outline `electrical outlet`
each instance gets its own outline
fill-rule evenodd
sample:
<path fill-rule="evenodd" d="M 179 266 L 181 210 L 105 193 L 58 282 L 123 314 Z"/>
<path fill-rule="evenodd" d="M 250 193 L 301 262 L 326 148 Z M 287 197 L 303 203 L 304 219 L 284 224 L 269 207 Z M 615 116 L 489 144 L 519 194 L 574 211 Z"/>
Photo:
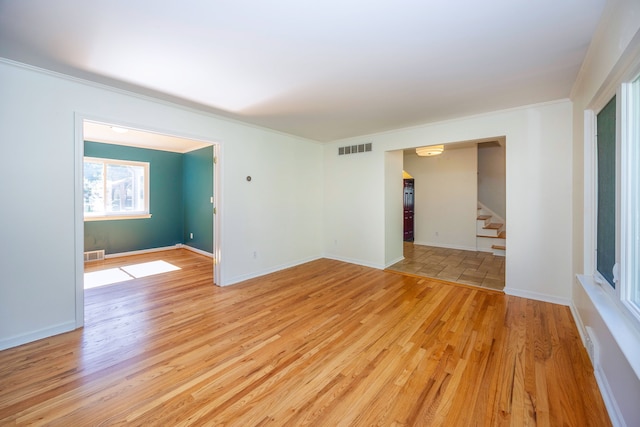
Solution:
<path fill-rule="evenodd" d="M 190 233 L 190 239 L 193 239 L 194 237 L 193 233 Z"/>

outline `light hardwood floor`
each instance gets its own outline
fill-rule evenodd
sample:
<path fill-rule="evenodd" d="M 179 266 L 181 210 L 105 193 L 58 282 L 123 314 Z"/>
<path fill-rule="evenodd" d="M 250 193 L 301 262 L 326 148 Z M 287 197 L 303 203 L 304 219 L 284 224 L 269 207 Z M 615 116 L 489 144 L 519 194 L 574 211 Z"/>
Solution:
<path fill-rule="evenodd" d="M 324 259 L 225 288 L 212 286 L 211 260 L 183 249 L 126 259 L 130 263 L 162 259 L 183 268 L 177 271 L 86 291 L 86 328 L 0 352 L 0 425 L 112 426 L 117 425 L 348 426 L 498 426 L 610 426 L 587 356 L 567 307 L 513 297 L 477 288 L 461 287 Z"/>

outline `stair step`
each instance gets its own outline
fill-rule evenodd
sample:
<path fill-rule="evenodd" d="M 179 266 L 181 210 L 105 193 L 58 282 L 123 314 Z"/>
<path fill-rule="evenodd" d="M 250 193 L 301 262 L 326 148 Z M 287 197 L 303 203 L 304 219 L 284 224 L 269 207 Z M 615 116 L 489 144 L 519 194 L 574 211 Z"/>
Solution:
<path fill-rule="evenodd" d="M 491 223 L 483 227 L 483 229 L 490 229 L 497 230 L 502 228 L 503 226 L 503 224 L 499 223 Z"/>
<path fill-rule="evenodd" d="M 502 234 L 504 233 L 502 232 L 498 235 L 490 235 L 476 234 L 476 237 L 479 238 L 484 238 L 501 239 L 506 239 L 506 234 Z"/>
<path fill-rule="evenodd" d="M 501 238 L 506 239 L 506 230 L 503 230 L 498 236 L 498 238 Z"/>
<path fill-rule="evenodd" d="M 479 215 L 477 218 L 477 220 L 486 220 L 491 218 L 491 215 Z"/>
<path fill-rule="evenodd" d="M 506 246 L 500 245 L 492 245 L 491 247 L 492 249 L 501 250 L 506 250 Z"/>

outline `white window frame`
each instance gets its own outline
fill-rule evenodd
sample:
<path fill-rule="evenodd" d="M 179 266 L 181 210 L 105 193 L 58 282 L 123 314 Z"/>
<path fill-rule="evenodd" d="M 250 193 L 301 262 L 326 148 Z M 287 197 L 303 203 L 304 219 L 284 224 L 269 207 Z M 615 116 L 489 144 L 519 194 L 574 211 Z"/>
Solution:
<path fill-rule="evenodd" d="M 103 163 L 105 166 L 110 165 L 121 165 L 128 166 L 143 167 L 144 171 L 144 209 L 141 211 L 115 212 L 105 212 L 97 214 L 92 214 L 84 212 L 84 221 L 124 220 L 125 219 L 138 219 L 151 218 L 150 207 L 150 194 L 149 190 L 150 186 L 150 162 L 133 161 L 85 156 L 82 163 L 89 162 Z"/>
<path fill-rule="evenodd" d="M 620 156 L 619 161 L 621 178 L 620 183 L 620 233 L 621 237 L 620 252 L 621 265 L 620 274 L 620 284 L 617 296 L 624 306 L 626 311 L 635 319 L 636 325 L 640 327 L 640 302 L 631 301 L 634 289 L 640 295 L 640 268 L 637 264 L 640 260 L 640 229 L 639 225 L 640 209 L 640 140 L 640 72 L 630 82 L 622 84 L 620 92 L 622 97 L 621 101 Z"/>

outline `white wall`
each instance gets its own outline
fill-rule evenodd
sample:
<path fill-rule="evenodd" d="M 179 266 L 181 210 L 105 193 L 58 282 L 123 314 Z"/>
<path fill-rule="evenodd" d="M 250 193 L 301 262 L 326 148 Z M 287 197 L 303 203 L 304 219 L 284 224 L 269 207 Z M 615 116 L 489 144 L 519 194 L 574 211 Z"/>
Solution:
<path fill-rule="evenodd" d="M 640 425 L 640 379 L 630 364 L 629 357 L 638 359 L 637 352 L 625 356 L 620 346 L 622 344 L 638 347 L 638 337 L 633 343 L 618 341 L 605 321 L 605 316 L 614 330 L 625 324 L 615 306 L 609 304 L 610 309 L 601 312 L 595 305 L 606 306 L 609 298 L 596 288 L 591 289 L 589 294 L 576 278 L 576 274 L 592 275 L 593 269 L 593 247 L 591 193 L 590 185 L 585 185 L 585 163 L 588 170 L 592 168 L 593 153 L 585 150 L 585 110 L 601 108 L 604 99 L 608 100 L 614 93 L 623 72 L 634 61 L 640 61 L 640 3 L 636 0 L 621 0 L 608 3 L 572 93 L 574 105 L 573 124 L 573 187 L 572 201 L 574 213 L 572 273 L 574 314 L 579 329 L 584 338 L 586 326 L 592 328 L 600 345 L 600 367 L 596 366 L 596 375 L 604 398 L 615 424 L 631 426 Z"/>
<path fill-rule="evenodd" d="M 325 257 L 377 268 L 385 268 L 385 235 L 392 236 L 394 231 L 385 232 L 385 153 L 374 146 L 372 152 L 344 155 L 338 155 L 338 144 L 325 144 L 324 157 L 324 232 L 323 241 L 325 252 Z"/>
<path fill-rule="evenodd" d="M 414 212 L 415 244 L 476 251 L 477 185 L 477 148 L 474 146 L 445 150 L 441 155 L 429 157 L 420 157 L 413 153 L 404 155 L 404 168 L 414 179 L 415 208 Z"/>
<path fill-rule="evenodd" d="M 403 250 L 403 239 L 397 239 L 398 235 L 403 235 L 404 212 L 403 187 L 403 152 L 399 150 L 385 153 L 385 267 L 390 266 L 404 259 Z"/>
<path fill-rule="evenodd" d="M 322 256 L 322 221 L 323 189 L 322 146 L 306 140 L 250 126 L 158 101 L 28 68 L 8 61 L 0 61 L 0 143 L 5 161 L 0 169 L 0 194 L 3 200 L 0 212 L 0 238 L 3 243 L 0 255 L 0 349 L 76 328 L 76 277 L 82 266 L 81 248 L 76 242 L 76 214 L 82 215 L 75 195 L 77 154 L 75 149 L 76 115 L 105 119 L 111 122 L 176 135 L 194 137 L 221 144 L 221 199 L 218 211 L 221 219 L 221 281 L 223 285 Z M 248 174 L 254 179 L 249 183 L 244 179 Z"/>
<path fill-rule="evenodd" d="M 327 256 L 382 268 L 385 260 L 384 190 L 384 152 L 421 146 L 505 136 L 509 148 L 506 152 L 507 161 L 507 215 L 509 219 L 508 250 L 506 258 L 506 292 L 519 295 L 569 304 L 571 293 L 571 155 L 571 103 L 567 100 L 476 116 L 334 142 L 327 144 L 325 151 L 325 248 Z M 364 142 L 373 142 L 373 152 L 346 156 L 337 156 L 337 146 Z M 549 236 L 553 236 L 553 244 L 549 245 Z"/>
<path fill-rule="evenodd" d="M 506 180 L 505 157 L 505 147 L 502 145 L 496 145 L 478 144 L 478 200 L 506 221 Z"/>

